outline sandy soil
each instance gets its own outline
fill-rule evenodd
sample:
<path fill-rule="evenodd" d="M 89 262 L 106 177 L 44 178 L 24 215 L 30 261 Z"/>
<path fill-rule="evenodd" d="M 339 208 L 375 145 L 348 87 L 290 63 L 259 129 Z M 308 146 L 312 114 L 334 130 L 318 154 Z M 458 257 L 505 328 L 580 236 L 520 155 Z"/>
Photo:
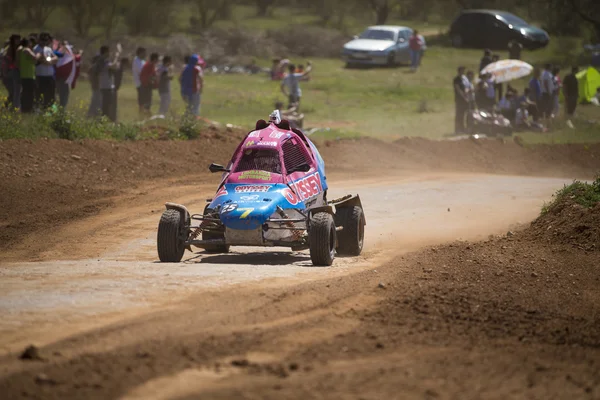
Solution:
<path fill-rule="evenodd" d="M 590 177 L 599 164 L 598 149 L 580 147 L 524 148 L 512 143 L 491 142 L 446 144 L 421 142 L 383 144 L 373 141 L 323 143 L 325 160 L 332 160 L 331 185 L 336 193 L 361 193 L 368 221 L 365 254 L 357 258 L 338 258 L 332 268 L 312 268 L 306 253 L 277 252 L 240 248 L 230 255 L 189 254 L 183 264 L 157 264 L 153 238 L 164 200 L 177 200 L 198 209 L 214 187 L 206 173 L 196 175 L 193 181 L 167 178 L 159 171 L 144 170 L 144 179 L 117 178 L 103 190 L 91 182 L 98 177 L 81 166 L 73 184 L 58 187 L 71 195 L 64 203 L 75 209 L 97 202 L 105 205 L 70 219 L 34 210 L 29 218 L 58 218 L 51 231 L 35 228 L 28 234 L 15 224 L 1 254 L 0 278 L 0 391 L 6 398 L 167 399 L 240 399 L 299 398 L 531 399 L 600 398 L 600 273 L 596 231 L 580 240 L 581 226 L 594 226 L 589 212 L 572 208 L 555 220 L 539 220 L 528 227 L 552 192 L 573 177 Z M 11 197 L 7 201 L 17 207 L 24 178 L 4 180 Z M 83 143 L 86 160 L 97 159 L 113 150 L 93 148 L 94 143 Z M 164 151 L 181 157 L 168 160 L 181 172 L 187 156 L 183 147 Z M 22 361 L 18 356 L 28 343 L 39 347 L 39 357 Z M 84 181 L 95 196 L 75 194 Z M 48 188 L 70 175 L 57 172 L 55 181 L 47 177 Z M 142 159 L 161 152 L 158 148 L 138 153 Z M 38 205 L 43 201 L 27 195 L 23 201 Z M 13 157 L 23 149 L 16 144 L 10 144 Z M 567 222 L 585 216 L 585 225 Z M 544 178 L 518 177 L 513 174 L 548 176 Z M 365 159 L 378 160 L 376 166 L 363 163 Z M 44 180 L 42 173 L 26 177 Z M 13 226 L 9 213 L 4 225 Z M 391 172 L 382 177 L 380 166 Z"/>

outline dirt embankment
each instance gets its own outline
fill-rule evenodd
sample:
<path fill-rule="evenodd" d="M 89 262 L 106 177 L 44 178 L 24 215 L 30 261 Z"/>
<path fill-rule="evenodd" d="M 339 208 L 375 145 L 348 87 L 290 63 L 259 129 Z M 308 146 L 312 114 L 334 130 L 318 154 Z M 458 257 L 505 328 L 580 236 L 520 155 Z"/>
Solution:
<path fill-rule="evenodd" d="M 0 377 L 0 392 L 11 398 L 86 399 L 124 398 L 299 399 L 339 398 L 476 399 L 484 398 L 555 399 L 600 399 L 600 267 L 600 252 L 577 247 L 586 235 L 540 240 L 539 229 L 550 231 L 557 221 L 571 219 L 575 225 L 590 217 L 556 213 L 522 231 L 478 243 L 454 243 L 400 256 L 374 269 L 335 278 L 281 287 L 251 287 L 196 295 L 180 308 L 157 313 L 70 338 L 42 348 L 39 361 L 18 361 L 16 353 L 0 360 L 9 372 Z M 599 208 L 588 211 L 596 219 L 600 213 Z"/>
<path fill-rule="evenodd" d="M 206 183 L 214 180 L 205 167 L 211 162 L 226 162 L 244 134 L 240 131 L 223 132 L 209 130 L 197 141 L 150 141 L 128 142 L 44 140 L 35 141 L 11 140 L 0 142 L 0 250 L 33 232 L 48 232 L 58 224 L 91 215 L 110 205 L 116 196 L 126 193 L 134 197 L 145 184 L 167 184 L 179 181 Z M 562 145 L 522 147 L 514 143 L 494 140 L 438 142 L 421 139 L 403 139 L 391 144 L 371 139 L 355 140 L 329 141 L 318 143 L 330 173 L 372 176 L 376 174 L 386 175 L 399 172 L 450 171 L 568 177 L 588 177 L 600 170 L 600 145 Z"/>

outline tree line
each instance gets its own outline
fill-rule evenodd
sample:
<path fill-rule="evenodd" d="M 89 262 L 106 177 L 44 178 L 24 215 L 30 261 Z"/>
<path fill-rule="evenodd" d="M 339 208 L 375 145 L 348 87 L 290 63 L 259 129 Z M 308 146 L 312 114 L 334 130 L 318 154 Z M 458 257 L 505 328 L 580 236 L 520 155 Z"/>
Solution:
<path fill-rule="evenodd" d="M 430 21 L 434 18 L 446 21 L 462 9 L 477 8 L 493 8 L 513 12 L 527 19 L 541 23 L 551 34 L 585 36 L 591 40 L 600 40 L 600 0 L 594 0 L 104 0 L 100 1 L 82 0 L 0 0 L 0 13 L 3 25 L 9 27 L 29 28 L 38 30 L 45 27 L 50 17 L 59 13 L 65 28 L 81 38 L 88 38 L 93 35 L 110 38 L 117 26 L 125 26 L 128 35 L 162 35 L 176 32 L 174 20 L 188 19 L 190 29 L 199 30 L 211 29 L 218 21 L 232 19 L 235 7 L 244 6 L 248 9 L 253 9 L 256 17 L 267 17 L 288 18 L 292 24 L 294 13 L 309 13 L 317 17 L 322 25 L 340 29 L 350 16 L 360 16 L 366 23 L 384 24 L 393 18 L 407 20 Z"/>

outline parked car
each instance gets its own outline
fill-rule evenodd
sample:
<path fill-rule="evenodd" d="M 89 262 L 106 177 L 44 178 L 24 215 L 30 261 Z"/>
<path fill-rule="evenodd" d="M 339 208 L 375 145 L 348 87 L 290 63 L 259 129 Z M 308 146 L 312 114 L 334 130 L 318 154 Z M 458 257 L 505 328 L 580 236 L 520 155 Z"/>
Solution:
<path fill-rule="evenodd" d="M 522 19 L 508 12 L 493 10 L 464 10 L 454 21 L 450 28 L 450 36 L 454 47 L 465 47 L 499 49 L 506 49 L 509 42 L 516 41 L 522 44 L 524 48 L 531 50 L 542 48 L 549 44 L 549 35 L 543 30 L 533 26 Z"/>
<path fill-rule="evenodd" d="M 384 65 L 393 66 L 403 63 L 410 64 L 409 39 L 412 33 L 412 29 L 401 26 L 393 26 L 381 25 L 368 27 L 363 33 L 344 45 L 342 53 L 342 58 L 347 64 L 347 66 L 360 65 Z"/>

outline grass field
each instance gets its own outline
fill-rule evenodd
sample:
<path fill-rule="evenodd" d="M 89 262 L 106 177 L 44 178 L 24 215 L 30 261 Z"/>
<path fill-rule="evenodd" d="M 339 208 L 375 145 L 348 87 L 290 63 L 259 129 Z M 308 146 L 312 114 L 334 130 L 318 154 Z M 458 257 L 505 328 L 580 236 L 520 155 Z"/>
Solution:
<path fill-rule="evenodd" d="M 330 127 L 331 131 L 318 134 L 323 137 L 343 137 L 365 135 L 391 140 L 405 136 L 416 136 L 437 139 L 453 134 L 453 92 L 451 82 L 457 66 L 461 64 L 476 70 L 481 53 L 477 50 L 463 50 L 441 47 L 432 47 L 425 56 L 422 67 L 417 73 L 411 73 L 407 67 L 392 68 L 346 69 L 341 61 L 336 59 L 313 59 L 314 69 L 311 81 L 303 83 L 302 109 L 305 114 L 305 127 Z M 278 82 L 273 82 L 265 75 L 207 74 L 205 78 L 205 90 L 203 94 L 201 115 L 211 120 L 249 127 L 259 118 L 266 118 L 277 100 L 286 101 L 280 91 Z M 523 134 L 528 142 L 582 142 L 600 140 L 600 125 L 582 121 L 599 117 L 600 110 L 592 106 L 579 106 L 580 121 L 576 123 L 578 130 L 559 128 L 548 134 Z M 127 122 L 137 121 L 138 115 L 135 90 L 128 75 L 118 97 L 120 121 Z M 82 80 L 73 92 L 69 108 L 83 114 L 87 108 L 90 96 L 89 82 Z M 178 84 L 174 80 L 172 111 L 174 117 L 180 115 L 184 106 L 180 96 Z M 544 62 L 555 50 L 550 48 L 546 50 L 525 54 L 524 58 L 533 63 Z M 155 92 L 153 110 L 157 112 L 158 96 Z M 524 81 L 513 84 L 520 90 L 526 85 Z M 426 105 L 427 112 L 419 112 L 421 105 Z M 262 66 L 268 66 L 269 60 L 260 60 Z M 298 63 L 307 61 L 296 59 Z"/>

